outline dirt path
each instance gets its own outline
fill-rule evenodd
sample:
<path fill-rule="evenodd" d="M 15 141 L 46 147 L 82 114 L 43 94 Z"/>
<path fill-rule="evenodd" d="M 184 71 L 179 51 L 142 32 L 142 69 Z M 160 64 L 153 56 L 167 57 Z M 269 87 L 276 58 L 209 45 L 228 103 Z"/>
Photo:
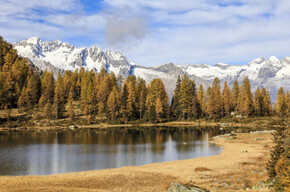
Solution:
<path fill-rule="evenodd" d="M 211 191 L 244 191 L 251 188 L 259 182 L 267 179 L 267 174 L 265 168 L 266 163 L 269 157 L 269 152 L 272 145 L 271 134 L 238 134 L 236 139 L 230 140 L 223 138 L 214 138 L 216 144 L 222 145 L 224 149 L 220 155 L 200 158 L 160 163 L 150 164 L 142 166 L 134 167 L 133 166 L 107 170 L 101 170 L 64 174 L 45 176 L 5 176 L 0 177 L 0 191 L 70 191 L 128 191 L 142 191 L 146 192 L 155 191 L 163 191 L 173 182 L 185 183 L 193 184 Z M 261 191 L 268 191 L 265 188 Z M 260 140 L 255 139 L 260 138 Z"/>

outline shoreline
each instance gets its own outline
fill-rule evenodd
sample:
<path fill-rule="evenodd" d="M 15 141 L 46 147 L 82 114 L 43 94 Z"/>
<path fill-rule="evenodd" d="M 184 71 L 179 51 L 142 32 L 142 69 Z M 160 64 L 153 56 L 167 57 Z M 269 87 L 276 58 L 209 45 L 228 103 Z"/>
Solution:
<path fill-rule="evenodd" d="M 237 127 L 238 128 L 250 128 L 255 129 L 257 128 L 268 129 L 280 127 L 283 127 L 283 125 L 256 124 L 250 123 L 246 123 L 220 122 L 198 121 L 171 121 L 173 122 L 159 123 L 139 123 L 117 124 L 111 124 L 103 123 L 86 125 L 72 124 L 74 123 L 70 124 L 76 127 L 72 129 L 105 129 L 119 127 L 219 127 L 226 128 L 228 127 L 233 128 Z M 6 127 L 0 127 L 0 132 L 3 131 L 14 131 L 23 130 L 21 131 L 30 130 L 50 130 L 67 129 L 71 129 L 70 125 L 64 124 L 66 125 L 62 125 L 40 126 L 23 126 L 10 128 Z"/>
<path fill-rule="evenodd" d="M 265 170 L 266 163 L 269 157 L 270 149 L 273 144 L 271 140 L 272 136 L 268 133 L 256 134 L 242 133 L 238 133 L 236 138 L 231 140 L 226 136 L 220 136 L 214 137 L 213 142 L 217 145 L 224 147 L 219 155 L 166 162 L 148 164 L 141 166 L 131 166 L 119 168 L 88 171 L 44 176 L 0 176 L 0 191 L 38 191 L 42 190 L 47 191 L 163 191 L 172 183 L 177 183 L 194 185 L 212 191 L 249 191 L 260 182 L 266 180 L 268 176 Z M 263 187 L 263 191 L 268 191 L 269 189 Z M 258 136 L 261 140 L 255 140 Z"/>

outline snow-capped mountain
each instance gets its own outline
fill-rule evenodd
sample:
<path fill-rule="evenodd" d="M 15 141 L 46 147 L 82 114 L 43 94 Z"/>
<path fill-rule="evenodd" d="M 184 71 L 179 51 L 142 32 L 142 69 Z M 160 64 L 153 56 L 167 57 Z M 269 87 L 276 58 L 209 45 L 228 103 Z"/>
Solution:
<path fill-rule="evenodd" d="M 178 75 L 188 74 L 190 78 L 195 80 L 197 85 L 202 84 L 206 87 L 209 86 L 214 78 L 218 77 L 222 83 L 226 80 L 231 85 L 236 78 L 241 83 L 245 76 L 249 77 L 253 90 L 258 86 L 263 86 L 270 90 L 271 97 L 275 100 L 277 91 L 281 86 L 290 91 L 290 56 L 280 60 L 273 56 L 268 59 L 264 58 L 258 58 L 245 65 L 230 65 L 222 63 L 217 63 L 216 65 L 200 64 L 187 64 L 181 65 L 170 63 L 163 64 L 155 67 L 146 67 L 138 65 L 134 63 L 118 52 L 108 51 L 105 52 L 95 46 L 88 48 L 78 48 L 67 43 L 63 43 L 59 40 L 53 41 L 41 41 L 38 37 L 33 37 L 13 44 L 15 48 L 21 56 L 29 58 L 34 64 L 42 70 L 48 69 L 56 72 L 59 70 L 75 70 L 79 68 L 84 67 L 89 70 L 93 70 L 97 72 L 104 68 L 109 72 L 114 72 L 117 76 L 120 75 L 126 77 L 133 74 L 144 79 L 148 83 L 155 78 L 161 78 L 166 86 L 169 95 L 171 98 Z"/>
<path fill-rule="evenodd" d="M 33 37 L 26 40 L 19 42 L 13 44 L 15 48 L 21 56 L 29 58 L 34 64 L 42 70 L 46 69 L 55 71 L 62 70 L 75 70 L 83 67 L 89 70 L 93 70 L 97 72 L 104 68 L 108 71 L 113 71 L 116 75 L 120 75 L 127 76 L 132 74 L 133 67 L 134 63 L 130 61 L 119 52 L 115 52 L 109 51 L 103 52 L 101 49 L 94 46 L 88 49 L 86 48 L 78 48 L 71 45 L 67 43 L 63 43 L 59 40 L 53 41 L 42 41 L 37 37 Z"/>

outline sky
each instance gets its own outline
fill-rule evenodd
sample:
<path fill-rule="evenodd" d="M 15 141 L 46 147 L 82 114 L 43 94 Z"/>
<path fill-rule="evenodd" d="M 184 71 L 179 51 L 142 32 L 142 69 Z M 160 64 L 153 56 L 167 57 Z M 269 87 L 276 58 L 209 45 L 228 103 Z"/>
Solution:
<path fill-rule="evenodd" d="M 78 47 L 88 47 L 95 45 L 103 50 L 119 51 L 132 61 L 138 64 L 146 66 L 154 66 L 164 63 L 171 62 L 181 64 L 189 63 L 194 64 L 204 63 L 213 64 L 219 63 L 238 64 L 245 64 L 258 57 L 269 57 L 273 55 L 279 58 L 290 56 L 290 0 L 284 0 L 99 0 L 0 0 L 0 36 L 11 43 L 23 40 L 36 35 L 42 40 L 60 40 L 74 45 Z"/>

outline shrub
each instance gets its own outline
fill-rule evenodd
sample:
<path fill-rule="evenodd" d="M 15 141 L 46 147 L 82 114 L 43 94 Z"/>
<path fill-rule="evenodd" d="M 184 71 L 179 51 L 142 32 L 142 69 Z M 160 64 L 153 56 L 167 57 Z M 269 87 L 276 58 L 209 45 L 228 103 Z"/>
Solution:
<path fill-rule="evenodd" d="M 198 167 L 196 168 L 195 169 L 196 172 L 211 171 L 212 170 L 205 167 Z"/>

